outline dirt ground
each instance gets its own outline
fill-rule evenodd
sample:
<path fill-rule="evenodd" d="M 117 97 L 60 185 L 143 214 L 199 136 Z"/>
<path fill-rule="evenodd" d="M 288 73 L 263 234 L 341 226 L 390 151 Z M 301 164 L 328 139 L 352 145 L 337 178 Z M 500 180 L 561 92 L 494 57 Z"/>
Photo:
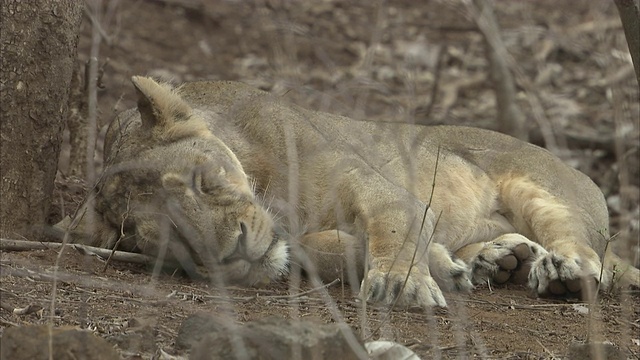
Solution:
<path fill-rule="evenodd" d="M 129 77 L 144 73 L 176 82 L 200 79 L 236 79 L 279 94 L 303 106 L 367 120 L 462 124 L 495 129 L 495 100 L 487 74 L 482 37 L 458 1 L 354 1 L 322 0 L 304 1 L 138 0 L 107 3 L 100 19 L 100 30 L 105 36 L 99 49 L 99 61 L 104 70 L 99 98 L 99 124 L 106 125 L 115 113 L 135 105 Z M 631 255 L 638 240 L 639 165 L 638 154 L 640 110 L 637 85 L 615 7 L 611 1 L 576 0 L 566 1 L 496 1 L 496 15 L 503 30 L 503 38 L 519 70 L 517 99 L 533 129 L 541 125 L 534 115 L 541 108 L 543 121 L 551 125 L 562 159 L 592 176 L 605 193 L 611 210 L 612 232 L 621 232 L 620 241 Z M 184 354 L 173 346 L 182 320 L 197 311 L 220 311 L 230 297 L 239 323 L 271 315 L 311 318 L 324 322 L 346 321 L 359 333 L 362 322 L 360 306 L 340 284 L 328 288 L 339 315 L 304 281 L 297 290 L 284 281 L 258 289 L 216 289 L 178 276 L 164 275 L 153 279 L 148 269 L 130 264 L 110 263 L 104 271 L 104 261 L 69 250 L 60 257 L 54 318 L 55 324 L 89 329 L 118 347 L 124 359 L 146 359 L 158 354 L 159 349 L 174 355 Z M 603 295 L 593 307 L 573 300 L 534 299 L 525 288 L 514 286 L 495 288 L 480 286 L 470 296 L 446 295 L 450 308 L 431 311 L 368 309 L 364 333 L 373 339 L 392 339 L 408 346 L 424 359 L 441 358 L 549 359 L 566 357 L 570 344 L 591 339 L 611 342 L 631 358 L 640 358 L 640 297 L 637 291 Z M 21 252 L 3 252 L 0 259 L 0 331 L 12 326 L 46 323 L 51 313 L 52 278 L 57 254 L 53 249 Z M 52 221 L 73 211 L 81 200 L 87 186 L 80 180 L 59 176 Z M 91 47 L 91 22 L 86 19 L 80 41 L 79 62 L 88 60 Z M 60 162 L 61 173 L 68 172 L 68 147 Z M 10 310 L 31 307 L 24 315 L 15 314 Z"/>

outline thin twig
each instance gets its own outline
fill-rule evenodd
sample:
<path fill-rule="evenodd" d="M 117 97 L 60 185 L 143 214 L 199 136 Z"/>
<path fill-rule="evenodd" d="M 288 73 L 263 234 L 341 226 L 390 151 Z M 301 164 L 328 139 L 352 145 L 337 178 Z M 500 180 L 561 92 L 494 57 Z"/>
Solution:
<path fill-rule="evenodd" d="M 398 296 L 394 300 L 378 327 L 372 331 L 370 335 L 365 339 L 367 340 L 371 339 L 376 332 L 379 331 L 391 314 L 407 284 L 410 274 L 415 264 L 416 257 L 418 250 L 418 246 L 424 227 L 428 215 L 428 211 L 431 207 L 436 183 L 436 175 L 437 175 L 441 149 L 438 145 L 436 159 L 434 167 L 434 174 L 432 182 L 432 187 L 428 203 L 426 204 L 421 223 L 415 248 L 413 252 L 412 257 L 408 271 L 401 288 Z M 433 238 L 442 213 L 441 210 L 429 237 L 424 251 L 427 252 L 430 244 Z M 424 253 L 420 255 L 420 260 L 424 255 Z M 414 225 L 411 223 L 410 228 Z M 395 263 L 396 258 L 392 264 Z"/>
<path fill-rule="evenodd" d="M 554 360 L 558 359 L 550 350 L 541 343 L 539 339 L 536 339 L 536 342 L 542 347 L 544 351 L 550 355 Z"/>
<path fill-rule="evenodd" d="M 124 225 L 129 215 L 130 211 L 130 197 L 131 193 L 129 191 L 127 194 L 127 205 L 126 210 L 124 214 L 122 214 L 122 220 L 120 228 L 120 235 L 118 239 L 115 243 L 111 252 L 111 253 L 107 259 L 106 258 L 105 264 L 103 268 L 103 272 L 105 272 L 106 271 L 109 264 L 120 243 L 125 237 L 124 229 Z"/>
<path fill-rule="evenodd" d="M 292 299 L 301 297 L 330 287 L 334 285 L 339 282 L 341 281 L 338 277 L 331 282 L 318 287 L 315 287 L 311 289 L 301 292 L 294 294 L 282 295 L 278 295 L 260 296 L 260 298 L 275 299 Z"/>
<path fill-rule="evenodd" d="M 575 304 L 562 303 L 564 304 L 535 304 L 531 305 L 515 304 L 502 303 L 483 300 L 471 299 L 458 299 L 454 301 L 469 303 L 475 303 L 496 306 L 504 307 L 508 307 L 516 309 L 533 310 L 546 310 L 555 311 L 559 307 L 567 307 Z M 581 303 L 574 303 L 577 304 L 583 304 Z"/>
<path fill-rule="evenodd" d="M 439 90 L 440 80 L 442 71 L 441 69 L 444 61 L 446 50 L 441 47 L 439 50 L 437 59 L 436 64 L 434 70 L 434 78 L 432 86 L 430 90 L 431 91 L 429 103 L 424 107 L 422 107 L 418 110 L 416 110 L 416 115 L 420 115 L 421 119 L 423 117 L 428 124 L 432 112 L 436 102 Z"/>

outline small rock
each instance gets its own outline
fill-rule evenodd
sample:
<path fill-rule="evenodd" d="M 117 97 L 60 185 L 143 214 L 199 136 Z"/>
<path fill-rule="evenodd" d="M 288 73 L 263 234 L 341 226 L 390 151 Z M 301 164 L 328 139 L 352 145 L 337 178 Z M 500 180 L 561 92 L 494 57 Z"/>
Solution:
<path fill-rule="evenodd" d="M 70 328 L 54 328 L 52 340 L 53 359 L 60 360 L 120 360 L 119 356 L 115 349 L 105 340 L 89 332 Z M 6 328 L 0 342 L 0 360 L 49 360 L 49 334 L 48 327 L 44 325 L 28 326 Z"/>
<path fill-rule="evenodd" d="M 420 360 L 420 358 L 410 349 L 396 342 L 379 340 L 366 343 L 365 347 L 369 355 L 371 360 L 395 360 L 399 359 L 408 360 Z"/>
<path fill-rule="evenodd" d="M 182 323 L 177 336 L 175 345 L 177 349 L 191 349 L 195 344 L 199 343 L 202 338 L 208 334 L 220 331 L 224 331 L 225 327 L 220 322 L 221 316 L 203 312 L 198 312 L 184 320 Z"/>
<path fill-rule="evenodd" d="M 271 317 L 244 324 L 238 324 L 215 315 L 199 313 L 190 317 L 183 322 L 176 341 L 176 347 L 191 348 L 190 359 L 221 359 L 260 359 L 269 360 L 297 358 L 306 359 L 328 360 L 345 359 L 359 359 L 358 354 L 366 358 L 366 352 L 360 341 L 349 328 L 347 332 L 353 335 L 351 344 L 338 324 L 320 324 L 308 321 L 287 320 L 282 318 Z"/>
<path fill-rule="evenodd" d="M 609 342 L 585 343 L 574 342 L 570 346 L 567 357 L 570 360 L 588 360 L 592 359 L 607 360 L 622 360 L 627 359 L 627 356 L 619 349 Z"/>
<path fill-rule="evenodd" d="M 152 354 L 156 352 L 157 350 L 155 339 L 156 331 L 150 325 L 137 328 L 131 329 L 123 333 L 119 333 L 107 338 L 108 341 L 116 345 L 121 349 L 131 353 L 139 353 Z"/>

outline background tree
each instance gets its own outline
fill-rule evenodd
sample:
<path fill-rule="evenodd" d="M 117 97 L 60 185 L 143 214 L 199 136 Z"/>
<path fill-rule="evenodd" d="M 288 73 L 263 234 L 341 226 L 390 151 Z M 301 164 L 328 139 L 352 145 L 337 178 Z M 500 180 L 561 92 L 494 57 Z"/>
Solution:
<path fill-rule="evenodd" d="M 40 236 L 33 232 L 34 225 L 44 224 L 50 205 L 62 131 L 67 114 L 67 104 L 84 2 L 75 0 L 36 0 L 32 1 L 0 0 L 0 17 L 2 21 L 2 30 L 0 36 L 0 101 L 1 107 L 0 144 L 0 169 L 2 176 L 0 184 L 0 237 L 26 236 L 35 240 Z"/>
<path fill-rule="evenodd" d="M 633 63 L 637 81 L 640 86 L 640 0 L 615 0 L 623 26 Z"/>

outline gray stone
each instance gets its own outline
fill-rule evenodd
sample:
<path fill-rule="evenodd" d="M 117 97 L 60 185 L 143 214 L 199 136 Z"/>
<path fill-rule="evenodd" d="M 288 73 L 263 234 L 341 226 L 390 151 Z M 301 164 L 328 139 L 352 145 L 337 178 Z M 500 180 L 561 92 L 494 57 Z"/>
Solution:
<path fill-rule="evenodd" d="M 365 347 L 371 360 L 396 360 L 400 359 L 405 360 L 420 360 L 420 358 L 410 349 L 398 343 L 390 341 L 378 340 L 379 341 L 366 342 Z"/>
<path fill-rule="evenodd" d="M 570 346 L 567 356 L 568 360 L 588 360 L 592 359 L 605 360 L 624 360 L 628 357 L 620 350 L 611 343 L 605 342 L 583 343 L 574 342 Z"/>
<path fill-rule="evenodd" d="M 176 341 L 176 346 L 182 348 L 190 348 L 190 359 L 198 360 L 211 359 L 262 359 L 266 360 L 293 359 L 332 360 L 343 359 L 347 360 L 354 359 L 367 358 L 367 354 L 361 342 L 346 325 L 332 324 L 321 324 L 309 321 L 289 320 L 275 317 L 271 317 L 244 324 L 238 324 L 215 315 L 198 313 L 185 320 L 182 325 Z M 344 333 L 350 334 L 351 344 Z"/>
<path fill-rule="evenodd" d="M 111 343 L 117 345 L 120 349 L 125 350 L 130 353 L 154 354 L 157 350 L 156 341 L 156 330 L 150 326 L 144 326 L 139 328 L 129 329 L 125 332 L 116 334 L 106 339 Z"/>
<path fill-rule="evenodd" d="M 87 331 L 68 328 L 54 328 L 52 332 L 52 345 L 53 359 L 60 360 L 120 360 L 119 356 L 115 349 L 105 340 Z M 49 360 L 49 334 L 48 327 L 44 325 L 37 326 L 29 326 L 13 327 L 5 329 L 0 343 L 0 360 Z"/>

